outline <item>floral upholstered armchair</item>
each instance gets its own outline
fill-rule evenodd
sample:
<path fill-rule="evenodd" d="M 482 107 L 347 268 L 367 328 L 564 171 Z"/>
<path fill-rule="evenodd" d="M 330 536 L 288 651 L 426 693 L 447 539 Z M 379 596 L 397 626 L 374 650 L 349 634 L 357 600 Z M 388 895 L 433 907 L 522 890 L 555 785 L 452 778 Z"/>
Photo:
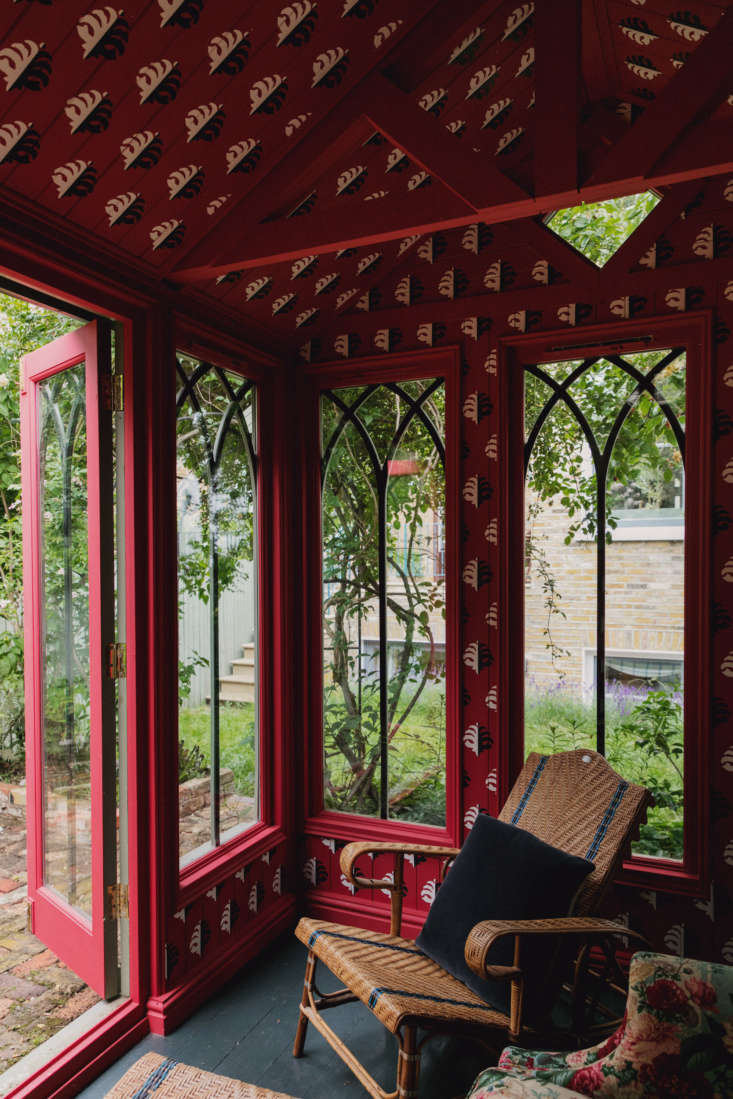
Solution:
<path fill-rule="evenodd" d="M 511 1046 L 503 1051 L 497 1068 L 486 1069 L 478 1077 L 466 1099 L 503 1096 L 507 1099 L 568 1099 L 579 1096 L 591 1096 L 595 1099 L 656 1099 L 665 1095 L 678 1099 L 729 1099 L 733 1094 L 733 967 L 646 952 L 635 953 L 630 966 L 626 1015 L 620 1028 L 601 1044 L 589 1049 L 568 1053 L 534 1052 Z"/>

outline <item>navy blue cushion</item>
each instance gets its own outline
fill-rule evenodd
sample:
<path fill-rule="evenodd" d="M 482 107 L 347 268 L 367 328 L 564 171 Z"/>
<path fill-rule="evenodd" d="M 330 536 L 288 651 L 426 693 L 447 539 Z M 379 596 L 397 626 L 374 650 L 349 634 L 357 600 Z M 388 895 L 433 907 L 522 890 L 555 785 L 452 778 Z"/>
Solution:
<path fill-rule="evenodd" d="M 484 919 L 527 919 L 568 915 L 577 891 L 594 866 L 592 862 L 569 854 L 544 842 L 526 830 L 480 814 L 438 892 L 416 942 L 420 949 L 498 1010 L 508 1013 L 509 987 L 506 982 L 483 980 L 467 966 L 464 955 L 465 942 L 473 926 Z M 522 943 L 521 966 L 534 979 L 525 986 L 525 1014 L 530 1018 L 542 1009 L 547 993 L 542 974 L 548 967 L 548 944 L 545 936 L 525 936 Z M 509 965 L 513 963 L 514 937 L 508 936 L 494 944 L 487 957 L 488 964 Z"/>

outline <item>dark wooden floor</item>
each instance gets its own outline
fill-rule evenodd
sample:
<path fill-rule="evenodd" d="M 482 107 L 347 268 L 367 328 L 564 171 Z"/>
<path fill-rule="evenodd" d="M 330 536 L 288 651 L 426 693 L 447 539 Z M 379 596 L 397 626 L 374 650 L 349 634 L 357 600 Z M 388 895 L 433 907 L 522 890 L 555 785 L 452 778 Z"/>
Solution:
<path fill-rule="evenodd" d="M 367 1093 L 317 1032 L 309 1028 L 304 1058 L 294 1060 L 292 1050 L 305 963 L 305 948 L 291 936 L 277 942 L 266 955 L 252 963 L 169 1037 L 148 1036 L 80 1094 L 85 1099 L 100 1099 L 139 1056 L 151 1049 L 204 1069 L 268 1087 L 304 1099 L 328 1099 L 332 1096 L 362 1097 Z M 479 1070 L 489 1062 L 489 1054 L 479 1046 L 448 1038 L 436 1038 L 425 1047 L 419 1094 L 421 1099 L 454 1099 L 465 1094 Z M 327 1018 L 383 1087 L 395 1088 L 396 1042 L 360 1003 L 333 1009 Z M 324 992 L 335 985 L 321 968 L 318 981 Z"/>

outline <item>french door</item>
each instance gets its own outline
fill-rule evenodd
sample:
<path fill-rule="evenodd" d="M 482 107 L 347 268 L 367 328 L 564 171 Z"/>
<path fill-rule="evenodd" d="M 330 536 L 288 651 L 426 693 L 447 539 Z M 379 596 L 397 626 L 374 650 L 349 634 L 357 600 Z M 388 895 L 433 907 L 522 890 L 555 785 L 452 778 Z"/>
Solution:
<path fill-rule="evenodd" d="M 115 476 L 113 414 L 108 411 L 111 376 L 111 331 L 106 322 L 97 321 L 59 338 L 22 359 L 21 422 L 24 553 L 28 886 L 32 931 L 101 997 L 112 998 L 119 990 L 117 913 L 109 909 L 109 889 L 117 880 L 117 813 L 115 661 Z"/>

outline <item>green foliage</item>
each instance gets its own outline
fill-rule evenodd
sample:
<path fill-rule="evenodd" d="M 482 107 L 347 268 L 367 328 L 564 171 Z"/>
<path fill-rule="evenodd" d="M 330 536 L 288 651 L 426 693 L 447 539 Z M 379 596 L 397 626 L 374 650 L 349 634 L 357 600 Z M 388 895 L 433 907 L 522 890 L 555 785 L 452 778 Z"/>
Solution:
<path fill-rule="evenodd" d="M 23 625 L 23 584 L 20 456 L 19 371 L 22 356 L 48 343 L 57 337 L 78 327 L 79 322 L 3 294 L 0 298 L 0 620 L 0 774 L 9 778 L 18 778 L 24 767 Z M 59 556 L 54 557 L 57 548 L 52 543 L 48 548 L 47 579 L 58 576 Z M 48 730 L 53 734 L 57 719 L 50 712 Z"/>
<path fill-rule="evenodd" d="M 195 778 L 206 776 L 210 773 L 210 768 L 199 745 L 195 743 L 187 745 L 184 739 L 180 739 L 178 753 L 178 783 L 183 783 Z"/>
<path fill-rule="evenodd" d="M 194 652 L 189 660 L 185 660 L 179 659 L 178 672 L 179 698 L 179 707 L 183 706 L 185 702 L 189 697 L 191 692 L 193 678 L 198 668 L 209 667 L 209 659 L 197 652 Z"/>
<path fill-rule="evenodd" d="M 231 705 L 222 704 L 220 711 L 220 768 L 230 768 L 234 774 L 236 792 L 241 795 L 255 796 L 256 755 L 255 746 L 255 708 L 253 703 L 240 703 Z M 198 773 L 208 773 L 211 762 L 210 711 L 207 706 L 180 710 L 179 717 L 179 758 L 183 752 L 194 753 L 196 758 L 206 770 Z"/>
<path fill-rule="evenodd" d="M 651 791 L 655 803 L 634 847 L 635 853 L 681 860 L 683 855 L 682 714 L 682 708 L 677 694 L 659 690 L 646 693 L 619 688 L 606 692 L 606 755 L 610 763 L 628 780 L 644 786 Z M 525 751 L 555 752 L 586 747 L 595 748 L 595 708 L 568 689 L 558 687 L 549 691 L 529 690 L 525 700 Z"/>
<path fill-rule="evenodd" d="M 601 268 L 659 202 L 659 196 L 649 191 L 642 193 L 592 204 L 583 204 L 556 212 L 548 222 L 548 226 Z"/>

